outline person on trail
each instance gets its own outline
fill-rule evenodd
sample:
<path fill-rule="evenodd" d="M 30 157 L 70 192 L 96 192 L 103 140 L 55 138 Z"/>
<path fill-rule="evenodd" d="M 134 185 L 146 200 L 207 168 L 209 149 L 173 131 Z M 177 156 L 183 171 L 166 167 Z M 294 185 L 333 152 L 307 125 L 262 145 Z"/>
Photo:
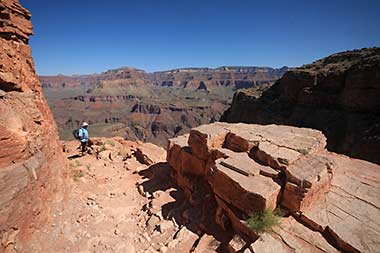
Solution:
<path fill-rule="evenodd" d="M 81 147 L 82 155 L 85 155 L 85 153 L 87 149 L 87 145 L 89 138 L 88 129 L 87 131 L 88 124 L 87 122 L 83 122 L 80 129 L 79 130 L 79 134 L 78 132 L 79 139 L 81 143 Z"/>

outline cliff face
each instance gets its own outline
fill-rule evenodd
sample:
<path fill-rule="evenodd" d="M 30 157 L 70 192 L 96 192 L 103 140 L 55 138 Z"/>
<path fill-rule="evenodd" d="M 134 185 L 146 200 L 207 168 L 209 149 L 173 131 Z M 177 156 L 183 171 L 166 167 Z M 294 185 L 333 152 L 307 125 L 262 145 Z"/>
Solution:
<path fill-rule="evenodd" d="M 327 137 L 327 146 L 329 150 L 378 163 L 380 163 L 378 152 L 380 145 L 380 74 L 380 48 L 371 48 L 338 53 L 312 63 L 289 71 L 259 98 L 250 91 L 240 91 L 235 94 L 232 105 L 224 114 L 221 120 L 228 122 L 241 122 L 267 124 L 271 123 L 292 125 L 304 127 L 309 127 L 321 130 Z"/>
<path fill-rule="evenodd" d="M 40 83 L 35 71 L 30 48 L 28 44 L 29 37 L 32 33 L 32 26 L 30 20 L 31 14 L 23 8 L 17 0 L 5 0 L 0 2 L 0 116 L 0 233 L 1 245 L 0 250 L 7 247 L 16 248 L 16 240 L 18 244 L 18 248 L 22 247 L 22 242 L 28 239 L 30 229 L 46 219 L 49 208 L 49 200 L 53 198 L 53 193 L 59 186 L 60 169 L 63 165 L 63 157 L 58 140 L 56 126 L 49 108 L 43 95 Z"/>

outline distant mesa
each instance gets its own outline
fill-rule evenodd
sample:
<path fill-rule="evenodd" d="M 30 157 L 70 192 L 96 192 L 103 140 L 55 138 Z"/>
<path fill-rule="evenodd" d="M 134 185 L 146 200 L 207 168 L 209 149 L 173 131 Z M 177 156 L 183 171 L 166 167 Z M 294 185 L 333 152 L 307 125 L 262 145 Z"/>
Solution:
<path fill-rule="evenodd" d="M 197 90 L 205 90 L 209 87 L 216 86 L 231 86 L 235 89 L 252 87 L 266 83 L 272 83 L 283 75 L 288 70 L 287 66 L 277 69 L 266 67 L 225 66 L 213 69 L 211 68 L 185 68 L 149 73 L 142 70 L 127 67 L 108 70 L 100 74 L 67 76 L 62 75 L 52 76 L 40 76 L 40 78 L 43 88 L 74 88 L 84 86 L 93 86 L 94 83 L 101 84 L 101 89 L 108 86 L 143 85 L 151 85 L 173 87 L 179 87 Z"/>
<path fill-rule="evenodd" d="M 216 68 L 185 68 L 149 73 L 138 69 L 126 67 L 108 70 L 99 74 L 68 76 L 44 76 L 40 78 L 47 100 L 52 109 L 60 131 L 60 136 L 63 140 L 72 138 L 71 132 L 83 121 L 93 122 L 96 136 L 121 135 L 128 139 L 148 141 L 166 147 L 167 139 L 183 133 L 198 125 L 217 121 L 227 108 L 235 90 L 254 87 L 261 88 L 269 87 L 286 72 L 287 68 L 275 69 L 263 67 L 225 66 Z M 113 117 L 119 120 L 108 120 Z"/>

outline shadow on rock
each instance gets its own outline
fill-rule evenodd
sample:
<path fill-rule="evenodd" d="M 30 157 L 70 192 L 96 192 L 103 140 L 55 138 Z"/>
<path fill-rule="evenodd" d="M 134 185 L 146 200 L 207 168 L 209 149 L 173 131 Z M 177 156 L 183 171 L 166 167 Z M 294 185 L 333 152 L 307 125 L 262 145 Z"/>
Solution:
<path fill-rule="evenodd" d="M 165 191 L 175 186 L 170 178 L 171 168 L 169 164 L 165 162 L 161 162 L 156 164 L 152 165 L 146 169 L 139 172 L 138 173 L 139 175 L 143 177 L 143 179 L 148 179 L 141 184 L 143 187 L 145 192 L 152 194 L 157 191 L 162 190 L 160 191 Z"/>
<path fill-rule="evenodd" d="M 149 206 L 149 212 L 154 213 L 159 211 L 164 220 L 172 220 L 179 229 L 173 237 L 175 239 L 178 232 L 184 229 L 190 233 L 194 234 L 196 238 L 191 248 L 195 249 L 203 236 L 211 235 L 218 244 L 217 252 L 226 252 L 226 246 L 231 239 L 233 234 L 228 231 L 223 231 L 216 223 L 217 204 L 213 194 L 211 194 L 211 189 L 208 183 L 200 178 L 194 177 L 192 182 L 194 187 L 189 198 L 185 197 L 187 196 L 180 187 L 176 184 L 175 175 L 171 166 L 167 162 L 162 162 L 153 165 L 144 170 L 137 173 L 144 178 L 141 184 L 147 197 L 151 200 Z"/>

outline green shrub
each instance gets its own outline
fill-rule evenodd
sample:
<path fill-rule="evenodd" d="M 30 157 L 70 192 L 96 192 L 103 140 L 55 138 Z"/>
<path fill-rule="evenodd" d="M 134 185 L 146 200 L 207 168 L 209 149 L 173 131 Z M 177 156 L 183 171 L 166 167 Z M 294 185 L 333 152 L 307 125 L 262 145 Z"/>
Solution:
<path fill-rule="evenodd" d="M 110 145 L 114 147 L 115 146 L 115 142 L 111 140 L 107 140 L 103 143 L 106 144 Z"/>
<path fill-rule="evenodd" d="M 310 152 L 306 149 L 302 149 L 301 148 L 297 149 L 298 152 L 304 155 L 306 155 Z"/>
<path fill-rule="evenodd" d="M 103 144 L 100 146 L 99 146 L 97 150 L 98 152 L 99 153 L 105 150 L 106 150 L 105 145 Z"/>
<path fill-rule="evenodd" d="M 76 160 L 73 161 L 75 162 L 70 163 L 70 167 L 74 168 L 78 167 L 82 165 L 80 161 Z"/>
<path fill-rule="evenodd" d="M 280 219 L 280 215 L 278 211 L 273 211 L 269 209 L 264 210 L 264 211 L 252 214 L 250 218 L 247 221 L 249 227 L 257 233 L 260 234 L 272 231 L 274 227 L 278 225 Z"/>
<path fill-rule="evenodd" d="M 79 171 L 75 171 L 72 176 L 73 176 L 74 181 L 78 181 L 80 178 L 84 176 L 83 172 L 78 170 Z"/>
<path fill-rule="evenodd" d="M 129 150 L 125 147 L 124 146 L 122 147 L 121 148 L 118 153 L 118 155 L 124 158 L 128 156 L 129 154 Z"/>

